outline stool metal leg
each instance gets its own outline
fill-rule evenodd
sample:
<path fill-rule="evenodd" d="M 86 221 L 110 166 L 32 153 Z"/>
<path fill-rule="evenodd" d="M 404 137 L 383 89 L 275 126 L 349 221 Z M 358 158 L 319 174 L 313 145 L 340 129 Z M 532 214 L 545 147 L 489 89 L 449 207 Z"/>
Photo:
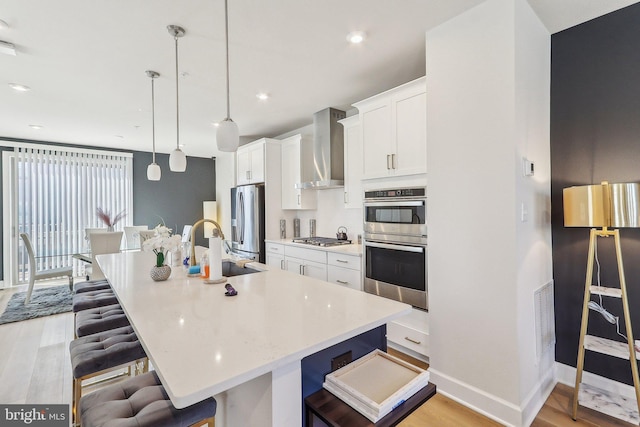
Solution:
<path fill-rule="evenodd" d="M 200 427 L 202 426 L 215 427 L 215 417 L 211 417 L 200 421 L 192 425 L 191 427 Z"/>

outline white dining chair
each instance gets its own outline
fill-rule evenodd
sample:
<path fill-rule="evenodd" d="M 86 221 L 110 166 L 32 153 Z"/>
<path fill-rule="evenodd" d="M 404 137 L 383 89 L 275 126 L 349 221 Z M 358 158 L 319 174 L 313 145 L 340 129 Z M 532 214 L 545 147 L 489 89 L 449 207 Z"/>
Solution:
<path fill-rule="evenodd" d="M 90 248 L 90 239 L 89 237 L 91 233 L 98 232 L 106 232 L 108 231 L 106 227 L 101 227 L 103 228 L 85 228 L 85 240 L 87 245 L 87 249 L 89 252 Z"/>
<path fill-rule="evenodd" d="M 91 250 L 92 263 L 91 270 L 91 280 L 99 280 L 105 277 L 102 271 L 99 267 L 96 261 L 96 255 L 116 253 L 120 252 L 120 248 L 123 234 L 123 231 L 118 232 L 94 232 L 89 235 Z"/>
<path fill-rule="evenodd" d="M 30 301 L 30 299 L 36 279 L 37 280 L 68 276 L 70 290 L 73 290 L 73 269 L 71 266 L 67 267 L 63 267 L 38 271 L 35 259 L 35 252 L 31 243 L 28 235 L 22 232 L 20 235 L 24 243 L 29 259 L 29 283 L 24 304 L 27 305 Z"/>
<path fill-rule="evenodd" d="M 147 231 L 149 227 L 145 225 L 143 226 L 125 226 L 124 228 L 126 247 L 126 249 L 137 249 L 141 247 L 140 231 Z"/>

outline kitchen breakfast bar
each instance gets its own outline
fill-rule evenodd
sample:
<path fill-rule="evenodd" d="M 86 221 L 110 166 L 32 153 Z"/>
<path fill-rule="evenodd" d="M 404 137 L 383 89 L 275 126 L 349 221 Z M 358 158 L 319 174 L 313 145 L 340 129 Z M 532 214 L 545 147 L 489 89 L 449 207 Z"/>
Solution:
<path fill-rule="evenodd" d="M 235 296 L 225 296 L 224 284 L 206 284 L 198 277 L 188 277 L 183 267 L 174 267 L 169 280 L 155 283 L 148 274 L 156 256 L 149 252 L 129 252 L 97 256 L 97 261 L 108 279 L 172 402 L 179 409 L 213 396 L 218 400 L 216 427 L 247 425 L 263 426 L 296 427 L 303 425 L 303 386 L 305 396 L 321 388 L 322 376 L 330 370 L 314 365 L 332 355 L 322 356 L 332 348 L 340 354 L 348 348 L 356 359 L 369 346 L 385 349 L 384 324 L 411 311 L 412 306 L 322 281 L 253 263 L 247 266 L 264 271 L 231 277 L 227 280 L 239 293 Z"/>

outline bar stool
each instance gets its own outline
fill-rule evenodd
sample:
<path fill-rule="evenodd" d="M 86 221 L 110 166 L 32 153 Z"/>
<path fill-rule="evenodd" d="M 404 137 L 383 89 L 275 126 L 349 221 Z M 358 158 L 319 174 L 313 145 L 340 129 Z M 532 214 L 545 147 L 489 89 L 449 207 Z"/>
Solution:
<path fill-rule="evenodd" d="M 83 397 L 79 403 L 79 416 L 82 427 L 99 427 L 108 425 L 110 427 L 183 427 L 208 425 L 214 427 L 217 404 L 216 400 L 212 397 L 182 409 L 176 409 L 172 404 L 156 373 L 152 371 L 127 380 L 93 392 Z"/>
<path fill-rule="evenodd" d="M 73 291 L 77 294 L 95 290 L 111 289 L 110 283 L 105 279 L 98 280 L 89 280 L 81 282 L 75 283 Z"/>
<path fill-rule="evenodd" d="M 106 306 L 93 308 L 80 311 L 76 314 L 75 321 L 75 338 L 81 337 L 131 325 L 122 308 L 118 303 Z"/>
<path fill-rule="evenodd" d="M 148 372 L 148 359 L 142 346 L 131 326 L 119 328 L 75 339 L 70 344 L 70 352 L 72 368 L 73 384 L 72 412 L 76 415 L 77 403 L 81 397 L 82 381 L 114 370 L 128 367 L 131 376 L 131 364 L 142 364 L 142 372 Z"/>
<path fill-rule="evenodd" d="M 101 290 L 93 290 L 76 294 L 74 295 L 72 304 L 74 313 L 84 310 L 99 307 L 115 304 L 118 302 L 116 297 L 112 290 L 108 289 L 103 289 Z"/>

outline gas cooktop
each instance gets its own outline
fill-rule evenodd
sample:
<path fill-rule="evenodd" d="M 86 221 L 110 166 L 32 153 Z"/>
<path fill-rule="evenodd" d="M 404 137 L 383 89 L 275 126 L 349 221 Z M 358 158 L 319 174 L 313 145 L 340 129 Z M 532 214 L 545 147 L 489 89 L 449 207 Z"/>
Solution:
<path fill-rule="evenodd" d="M 324 247 L 351 244 L 351 240 L 340 240 L 335 238 L 317 237 L 303 237 L 299 238 L 294 238 L 291 242 L 298 243 L 302 243 L 311 245 Z"/>

